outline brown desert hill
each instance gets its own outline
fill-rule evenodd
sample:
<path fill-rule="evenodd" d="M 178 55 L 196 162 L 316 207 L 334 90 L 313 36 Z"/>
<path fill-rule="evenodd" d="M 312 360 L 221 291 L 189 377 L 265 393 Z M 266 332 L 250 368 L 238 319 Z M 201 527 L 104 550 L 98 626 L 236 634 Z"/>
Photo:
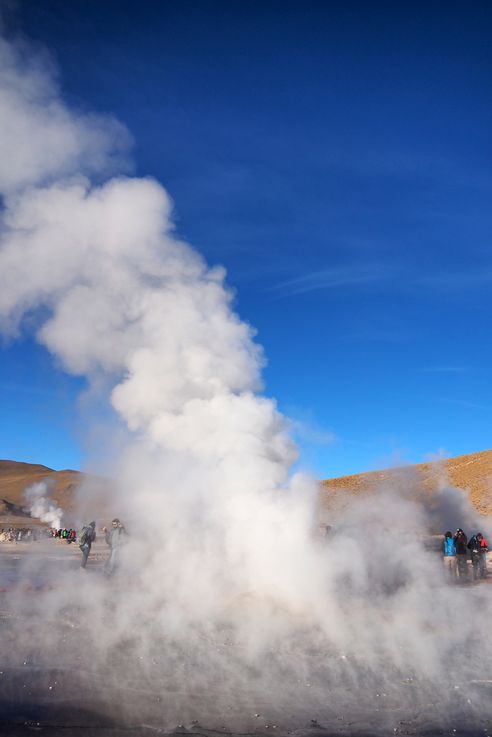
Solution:
<path fill-rule="evenodd" d="M 398 468 L 387 469 L 331 479 L 321 482 L 322 503 L 328 507 L 345 502 L 352 496 L 363 494 L 378 486 L 385 485 L 405 474 L 415 479 L 417 486 L 430 492 L 444 481 L 468 491 L 473 504 L 481 514 L 492 514 L 492 449 L 445 460 Z M 5 518 L 6 513 L 13 524 L 25 524 L 25 514 L 23 519 L 22 509 L 25 505 L 23 493 L 28 486 L 39 481 L 47 481 L 50 487 L 50 498 L 67 513 L 74 509 L 77 486 L 90 480 L 92 497 L 99 512 L 104 514 L 105 498 L 110 485 L 109 480 L 90 476 L 74 470 L 56 471 L 43 465 L 4 460 L 0 460 L 0 516 Z"/>
<path fill-rule="evenodd" d="M 83 482 L 90 480 L 92 490 L 100 490 L 101 506 L 103 508 L 104 491 L 109 487 L 109 482 L 105 479 L 94 477 L 90 477 L 80 472 L 68 469 L 57 471 L 43 465 L 6 460 L 0 460 L 0 518 L 8 514 L 9 522 L 15 525 L 26 524 L 26 515 L 22 511 L 25 506 L 24 491 L 34 483 L 47 482 L 49 490 L 49 497 L 55 504 L 69 514 L 75 507 L 76 490 Z"/>
<path fill-rule="evenodd" d="M 50 495 L 54 502 L 64 509 L 70 509 L 73 502 L 74 491 L 81 481 L 84 475 L 79 472 L 71 470 L 56 471 L 43 465 L 25 463 L 7 460 L 0 460 L 0 498 L 20 507 L 24 506 L 23 492 L 29 486 L 35 483 L 43 481 L 47 482 L 52 490 Z"/>
<path fill-rule="evenodd" d="M 430 492 L 444 482 L 467 491 L 474 506 L 480 514 L 492 514 L 492 449 L 479 452 L 427 463 L 397 468 L 386 469 L 331 479 L 322 482 L 322 500 L 325 506 L 342 503 L 347 496 L 365 494 L 376 487 L 385 485 L 405 474 L 413 474 L 419 486 Z"/>

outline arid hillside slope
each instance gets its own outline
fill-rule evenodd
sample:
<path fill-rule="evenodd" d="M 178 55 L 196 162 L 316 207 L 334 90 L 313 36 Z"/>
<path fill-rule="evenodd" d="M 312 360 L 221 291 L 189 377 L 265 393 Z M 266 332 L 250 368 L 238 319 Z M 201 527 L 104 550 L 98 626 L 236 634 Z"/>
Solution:
<path fill-rule="evenodd" d="M 389 469 L 330 479 L 322 482 L 322 495 L 324 504 L 328 506 L 342 501 L 346 496 L 363 494 L 378 486 L 387 485 L 393 481 L 397 483 L 400 478 L 411 478 L 416 486 L 423 487 L 430 492 L 440 484 L 446 483 L 468 491 L 473 504 L 481 514 L 492 514 L 492 449 L 429 463 Z"/>
<path fill-rule="evenodd" d="M 46 482 L 49 496 L 54 503 L 65 511 L 69 513 L 74 509 L 76 490 L 84 481 L 90 481 L 91 496 L 100 500 L 97 506 L 104 510 L 104 501 L 109 485 L 108 480 L 93 476 L 89 477 L 82 473 L 72 470 L 66 470 L 56 471 L 43 465 L 33 464 L 7 460 L 0 460 L 0 522 L 14 524 L 25 524 L 25 517 L 22 513 L 22 509 L 26 504 L 23 492 L 31 485 L 40 482 Z"/>
<path fill-rule="evenodd" d="M 28 486 L 41 481 L 47 482 L 52 491 L 50 495 L 56 503 L 65 509 L 69 509 L 73 500 L 74 492 L 83 477 L 81 473 L 71 470 L 54 471 L 46 466 L 6 460 L 0 460 L 0 499 L 5 500 L 19 506 L 24 505 L 23 492 Z"/>
<path fill-rule="evenodd" d="M 326 507 L 345 502 L 350 496 L 363 494 L 378 486 L 390 484 L 393 480 L 396 484 L 400 478 L 411 479 L 416 488 L 423 488 L 431 492 L 438 484 L 448 483 L 468 491 L 471 499 L 478 511 L 483 514 L 492 514 L 492 449 L 476 453 L 424 464 L 365 473 L 326 480 L 321 483 L 322 500 Z M 20 508 L 24 507 L 23 491 L 32 484 L 41 481 L 48 482 L 50 489 L 50 495 L 54 502 L 67 512 L 71 511 L 74 506 L 76 489 L 87 477 L 82 473 L 71 470 L 55 471 L 45 466 L 6 460 L 0 460 L 0 514 L 8 512 L 11 519 L 16 510 L 9 505 Z M 109 481 L 90 477 L 92 492 L 100 499 L 96 506 L 103 508 L 104 492 L 108 490 Z"/>

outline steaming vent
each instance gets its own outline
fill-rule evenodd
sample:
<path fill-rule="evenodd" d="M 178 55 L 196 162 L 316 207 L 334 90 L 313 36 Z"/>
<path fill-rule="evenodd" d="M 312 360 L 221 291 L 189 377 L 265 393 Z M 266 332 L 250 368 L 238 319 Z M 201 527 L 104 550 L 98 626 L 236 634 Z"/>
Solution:
<path fill-rule="evenodd" d="M 423 545 L 429 529 L 444 528 L 439 509 L 488 533 L 489 519 L 480 519 L 462 496 L 450 494 L 432 510 L 409 497 L 405 478 L 340 510 L 326 539 L 318 538 L 318 484 L 306 474 L 290 471 L 297 454 L 275 402 L 261 394 L 264 356 L 251 327 L 238 317 L 223 268 L 212 267 L 175 233 L 172 199 L 158 181 L 129 176 L 131 135 L 115 118 L 72 109 L 63 99 L 51 59 L 26 43 L 2 39 L 0 47 L 0 193 L 3 202 L 0 236 L 0 330 L 11 340 L 30 331 L 67 373 L 85 379 L 92 426 L 100 457 L 110 459 L 115 486 L 104 501 L 126 525 L 115 576 L 104 575 L 104 562 L 110 551 L 100 528 L 87 570 L 78 569 L 77 549 L 40 560 L 30 553 L 14 570 L 31 588 L 10 593 L 6 604 L 13 615 L 2 619 L 2 669 L 10 678 L 0 679 L 0 700 L 17 716 L 40 708 L 48 723 L 118 724 L 172 731 L 204 727 L 217 731 L 312 730 L 395 733 L 399 730 L 485 729 L 491 725 L 492 635 L 486 621 L 491 602 L 490 585 L 451 586 L 444 576 L 440 556 Z M 61 510 L 51 501 L 48 487 L 40 482 L 25 491 L 31 515 L 61 527 Z M 86 523 L 97 517 L 89 481 L 80 488 L 79 503 Z"/>

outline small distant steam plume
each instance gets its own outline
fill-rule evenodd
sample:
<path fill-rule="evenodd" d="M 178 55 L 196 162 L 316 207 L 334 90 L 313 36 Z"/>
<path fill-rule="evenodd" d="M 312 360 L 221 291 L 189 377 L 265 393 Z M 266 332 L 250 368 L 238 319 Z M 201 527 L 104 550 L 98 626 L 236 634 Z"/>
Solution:
<path fill-rule="evenodd" d="M 29 510 L 31 517 L 42 521 L 57 529 L 61 527 L 63 514 L 63 510 L 57 506 L 49 497 L 50 491 L 47 483 L 42 481 L 33 484 L 26 488 L 23 495 Z"/>

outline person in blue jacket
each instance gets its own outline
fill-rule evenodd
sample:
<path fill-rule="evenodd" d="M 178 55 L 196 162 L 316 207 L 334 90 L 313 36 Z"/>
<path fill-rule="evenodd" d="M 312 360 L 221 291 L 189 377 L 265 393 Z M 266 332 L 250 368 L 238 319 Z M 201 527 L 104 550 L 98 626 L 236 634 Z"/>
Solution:
<path fill-rule="evenodd" d="M 456 545 L 451 531 L 446 531 L 443 542 L 443 556 L 445 571 L 451 580 L 457 580 L 457 568 Z"/>

